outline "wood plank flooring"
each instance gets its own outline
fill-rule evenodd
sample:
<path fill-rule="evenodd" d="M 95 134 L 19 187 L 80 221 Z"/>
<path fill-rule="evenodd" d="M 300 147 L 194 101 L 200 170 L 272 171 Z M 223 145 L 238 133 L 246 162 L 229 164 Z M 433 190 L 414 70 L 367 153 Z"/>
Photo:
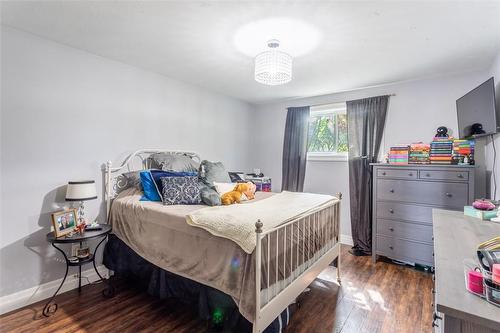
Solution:
<path fill-rule="evenodd" d="M 431 293 L 432 283 L 430 274 L 416 271 L 412 269 L 380 261 L 374 266 L 368 257 L 355 257 L 347 253 L 348 248 L 343 246 L 341 267 L 342 287 L 337 287 L 335 267 L 329 267 L 311 284 L 310 290 L 300 297 L 300 307 L 292 318 L 286 333 L 306 333 L 397 332 L 432 332 L 432 297 Z M 105 299 L 100 295 L 104 285 L 90 285 L 83 288 L 81 296 L 76 290 L 58 296 L 59 309 L 56 314 L 49 318 L 42 317 L 41 313 L 44 303 L 40 302 L 4 315 L 0 317 L 0 332 L 87 332 L 91 333 L 110 332 L 199 332 L 212 333 L 204 321 L 199 321 L 191 308 L 171 300 L 161 301 L 122 283 L 118 283 L 117 295 L 111 299 Z"/>

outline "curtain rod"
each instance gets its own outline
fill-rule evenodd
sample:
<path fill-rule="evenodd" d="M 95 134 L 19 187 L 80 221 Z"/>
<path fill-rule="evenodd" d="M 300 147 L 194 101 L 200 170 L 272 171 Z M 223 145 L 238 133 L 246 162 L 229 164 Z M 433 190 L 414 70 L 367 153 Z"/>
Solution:
<path fill-rule="evenodd" d="M 314 104 L 308 106 L 310 107 L 314 107 L 327 105 L 332 104 L 341 103 L 343 102 L 328 102 L 330 103 L 326 102 L 328 103 Z M 395 92 L 390 94 L 384 95 L 378 95 L 381 96 L 388 96 L 393 97 L 391 96 L 396 96 Z M 370 97 L 365 97 L 368 98 Z"/>

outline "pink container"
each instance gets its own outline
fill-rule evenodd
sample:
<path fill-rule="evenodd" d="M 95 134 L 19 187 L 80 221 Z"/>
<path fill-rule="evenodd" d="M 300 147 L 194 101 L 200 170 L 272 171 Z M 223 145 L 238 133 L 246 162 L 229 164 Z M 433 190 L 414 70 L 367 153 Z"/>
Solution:
<path fill-rule="evenodd" d="M 492 279 L 495 284 L 500 285 L 500 264 L 493 264 L 492 271 Z"/>
<path fill-rule="evenodd" d="M 468 272 L 468 281 L 467 289 L 472 292 L 477 294 L 481 294 L 481 296 L 484 292 L 483 285 L 483 277 L 482 273 L 474 270 L 472 270 Z"/>
<path fill-rule="evenodd" d="M 480 269 L 478 263 L 474 260 L 469 258 L 464 260 L 464 274 L 465 286 L 468 291 L 480 297 L 484 297 L 484 277 Z"/>

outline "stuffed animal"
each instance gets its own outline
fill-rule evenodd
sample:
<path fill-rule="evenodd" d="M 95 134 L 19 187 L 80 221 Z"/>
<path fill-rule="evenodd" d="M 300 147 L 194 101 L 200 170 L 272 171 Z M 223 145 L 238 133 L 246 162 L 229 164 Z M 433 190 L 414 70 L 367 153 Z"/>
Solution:
<path fill-rule="evenodd" d="M 249 200 L 254 199 L 255 195 L 254 195 L 256 188 L 255 184 L 249 182 L 246 183 L 239 183 L 234 187 L 233 191 L 225 193 L 221 196 L 221 201 L 222 205 L 229 205 L 235 203 L 241 203 L 243 193 Z"/>
<path fill-rule="evenodd" d="M 249 200 L 251 200 L 255 198 L 256 186 L 255 184 L 251 182 L 247 182 L 248 188 L 247 190 L 243 192 L 248 199 Z"/>

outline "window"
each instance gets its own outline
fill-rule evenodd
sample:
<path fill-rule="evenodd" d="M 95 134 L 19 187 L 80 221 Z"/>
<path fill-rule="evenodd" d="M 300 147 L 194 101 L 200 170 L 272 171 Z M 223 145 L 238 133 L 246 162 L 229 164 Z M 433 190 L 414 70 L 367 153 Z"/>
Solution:
<path fill-rule="evenodd" d="M 308 135 L 308 160 L 346 160 L 348 151 L 347 132 L 347 126 L 346 103 L 336 103 L 333 104 L 311 107 Z"/>

